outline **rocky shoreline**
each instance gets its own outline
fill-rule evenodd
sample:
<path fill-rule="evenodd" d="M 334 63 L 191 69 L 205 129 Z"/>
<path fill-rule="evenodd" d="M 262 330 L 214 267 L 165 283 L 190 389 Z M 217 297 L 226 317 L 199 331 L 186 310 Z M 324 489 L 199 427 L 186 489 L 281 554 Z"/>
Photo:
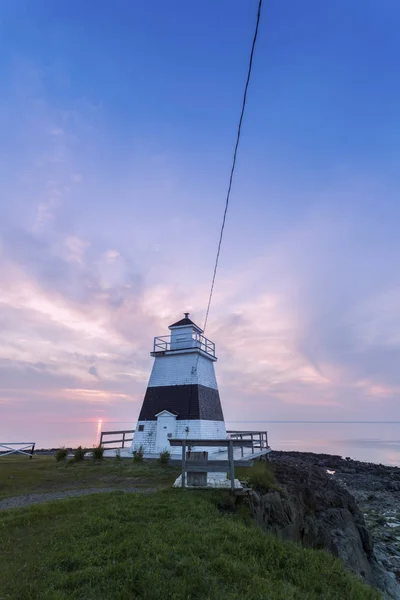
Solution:
<path fill-rule="evenodd" d="M 284 452 L 274 451 L 269 456 L 279 485 L 283 486 L 290 505 L 288 510 L 292 517 L 291 527 L 300 518 L 302 531 L 310 527 L 326 538 L 321 543 L 316 539 L 314 544 L 304 544 L 328 549 L 339 555 L 348 567 L 382 590 L 386 598 L 400 600 L 400 468 L 357 461 L 339 456 L 298 452 Z M 267 528 L 279 529 L 280 525 L 271 522 Z M 271 509 L 263 507 L 263 518 L 265 522 L 265 511 Z M 310 493 L 313 499 L 303 498 Z M 269 502 L 277 502 L 270 495 Z M 352 496 L 356 501 L 356 507 L 352 503 Z M 369 564 L 366 569 L 366 558 Z M 286 513 L 286 520 L 290 519 Z"/>

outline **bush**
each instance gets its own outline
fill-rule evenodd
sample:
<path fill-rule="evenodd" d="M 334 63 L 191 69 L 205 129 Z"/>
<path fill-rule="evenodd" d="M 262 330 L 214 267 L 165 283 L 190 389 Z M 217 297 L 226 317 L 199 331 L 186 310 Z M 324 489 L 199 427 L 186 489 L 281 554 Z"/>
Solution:
<path fill-rule="evenodd" d="M 73 455 L 74 461 L 79 462 L 79 461 L 83 461 L 86 453 L 86 449 L 82 448 L 82 446 L 78 446 L 74 451 Z"/>
<path fill-rule="evenodd" d="M 121 450 L 119 447 L 116 451 L 115 459 L 118 461 L 121 461 Z"/>
<path fill-rule="evenodd" d="M 159 457 L 158 459 L 158 463 L 164 465 L 169 463 L 170 457 L 171 456 L 169 451 L 168 450 L 164 450 L 166 451 L 161 452 Z"/>
<path fill-rule="evenodd" d="M 68 454 L 68 450 L 64 447 L 62 447 L 58 449 L 55 454 L 55 458 L 57 462 L 61 462 L 65 460 Z"/>
<path fill-rule="evenodd" d="M 144 452 L 143 446 L 141 445 L 138 449 L 133 451 L 133 458 L 134 462 L 140 463 L 143 462 Z"/>
<path fill-rule="evenodd" d="M 263 460 L 258 460 L 250 467 L 243 467 L 235 469 L 235 475 L 243 482 L 247 484 L 251 487 L 257 490 L 265 491 L 269 489 L 278 489 L 277 486 L 274 474 L 271 467 L 267 461 Z"/>
<path fill-rule="evenodd" d="M 103 459 L 104 451 L 104 447 L 103 447 L 99 445 L 93 447 L 93 452 L 92 456 L 94 460 L 101 460 Z"/>

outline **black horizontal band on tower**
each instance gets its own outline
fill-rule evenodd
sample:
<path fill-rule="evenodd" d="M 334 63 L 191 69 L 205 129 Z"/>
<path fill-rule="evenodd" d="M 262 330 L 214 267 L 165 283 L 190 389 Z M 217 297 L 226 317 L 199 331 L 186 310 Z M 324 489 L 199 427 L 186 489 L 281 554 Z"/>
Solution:
<path fill-rule="evenodd" d="M 156 415 L 165 409 L 177 415 L 177 420 L 201 420 L 224 421 L 218 390 L 216 389 L 196 384 L 197 385 L 185 385 L 163 386 L 148 387 L 146 393 L 138 420 L 141 421 L 157 420 Z"/>

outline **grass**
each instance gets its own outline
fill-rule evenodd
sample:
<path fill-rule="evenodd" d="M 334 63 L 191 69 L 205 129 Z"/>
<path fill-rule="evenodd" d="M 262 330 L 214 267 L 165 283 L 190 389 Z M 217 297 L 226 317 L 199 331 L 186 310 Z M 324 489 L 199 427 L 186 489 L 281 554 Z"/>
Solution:
<path fill-rule="evenodd" d="M 220 512 L 216 506 L 221 493 L 168 489 L 150 495 L 111 493 L 66 500 L 0 513 L 0 546 L 3 550 L 0 565 L 0 600 L 129 600 L 133 599 L 158 600 L 376 600 L 381 596 L 344 570 L 341 563 L 323 551 L 306 550 L 297 545 L 283 542 L 246 523 L 239 515 Z"/>
<path fill-rule="evenodd" d="M 138 447 L 140 448 L 134 450 L 132 455 L 133 457 L 133 461 L 137 463 L 142 463 L 144 459 L 144 451 L 143 446 Z"/>
<path fill-rule="evenodd" d="M 104 450 L 105 450 L 103 446 L 97 445 L 99 446 L 95 446 L 92 451 L 92 456 L 93 460 L 103 460 L 104 456 Z"/>
<path fill-rule="evenodd" d="M 262 492 L 273 489 L 279 489 L 276 482 L 275 476 L 270 464 L 264 460 L 258 460 L 253 463 L 253 466 L 249 467 L 239 467 L 235 469 L 235 476 L 242 482 L 250 486 L 255 490 L 262 491 Z"/>
<path fill-rule="evenodd" d="M 80 462 L 70 461 L 56 462 L 54 456 L 41 456 L 37 455 L 30 459 L 23 457 L 6 457 L 0 458 L 0 499 L 17 495 L 86 488 L 107 487 L 123 488 L 140 486 L 145 487 L 163 487 L 172 484 L 179 473 L 179 468 L 159 465 L 146 462 L 138 464 L 131 460 L 125 459 L 118 460 L 110 458 L 106 458 L 101 461 L 85 460 Z"/>
<path fill-rule="evenodd" d="M 68 451 L 67 448 L 63 447 L 57 450 L 55 454 L 55 460 L 58 462 L 64 461 L 66 460 L 68 455 Z"/>
<path fill-rule="evenodd" d="M 171 456 L 170 452 L 168 450 L 164 450 L 166 451 L 161 452 L 159 457 L 158 459 L 158 463 L 164 465 L 168 464 Z"/>
<path fill-rule="evenodd" d="M 87 452 L 87 449 L 82 447 L 83 446 L 78 446 L 74 451 L 73 453 L 73 457 L 76 462 L 81 461 L 83 461 Z"/>

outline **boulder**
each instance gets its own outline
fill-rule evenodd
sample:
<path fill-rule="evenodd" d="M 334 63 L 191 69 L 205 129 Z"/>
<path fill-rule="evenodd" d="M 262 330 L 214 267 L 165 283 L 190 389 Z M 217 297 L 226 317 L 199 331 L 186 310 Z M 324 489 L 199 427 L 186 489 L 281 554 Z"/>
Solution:
<path fill-rule="evenodd" d="M 342 560 L 346 566 L 369 582 L 373 581 L 370 560 L 373 554 L 372 538 L 365 526 L 364 518 L 351 494 L 329 478 L 323 470 L 317 467 L 289 464 L 282 461 L 272 462 L 279 489 L 268 491 L 260 496 L 256 490 L 251 503 L 252 512 L 257 523 L 266 530 L 272 532 L 282 539 L 301 543 L 305 547 L 327 550 Z"/>

